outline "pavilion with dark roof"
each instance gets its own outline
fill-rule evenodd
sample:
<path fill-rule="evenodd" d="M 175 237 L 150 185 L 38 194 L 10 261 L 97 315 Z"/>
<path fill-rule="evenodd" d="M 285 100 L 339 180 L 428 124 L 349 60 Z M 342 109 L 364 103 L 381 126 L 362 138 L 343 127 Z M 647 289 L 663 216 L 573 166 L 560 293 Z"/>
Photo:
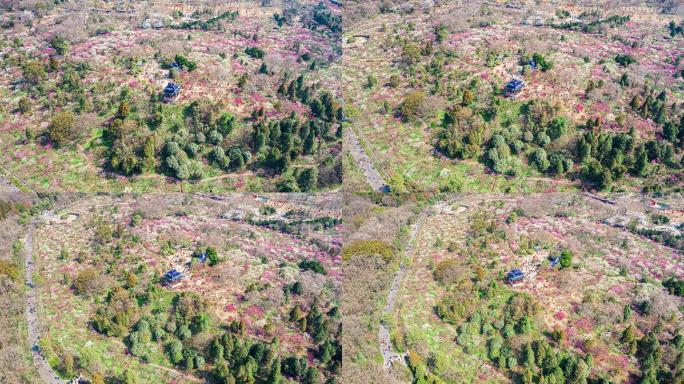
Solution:
<path fill-rule="evenodd" d="M 179 94 L 181 89 L 181 85 L 171 82 L 169 82 L 163 90 L 163 95 L 164 101 L 168 102 L 173 101 L 177 98 Z"/>
<path fill-rule="evenodd" d="M 183 278 L 183 274 L 175 269 L 172 269 L 164 274 L 163 278 L 165 283 L 169 285 L 173 284 L 177 282 Z"/>
<path fill-rule="evenodd" d="M 513 269 L 506 274 L 506 281 L 510 284 L 514 284 L 519 282 L 523 280 L 524 278 L 524 274 L 521 270 L 516 268 L 517 269 Z"/>
<path fill-rule="evenodd" d="M 507 97 L 511 97 L 516 95 L 521 91 L 524 86 L 524 82 L 522 80 L 516 79 L 512 79 L 506 84 L 505 89 L 505 94 Z"/>

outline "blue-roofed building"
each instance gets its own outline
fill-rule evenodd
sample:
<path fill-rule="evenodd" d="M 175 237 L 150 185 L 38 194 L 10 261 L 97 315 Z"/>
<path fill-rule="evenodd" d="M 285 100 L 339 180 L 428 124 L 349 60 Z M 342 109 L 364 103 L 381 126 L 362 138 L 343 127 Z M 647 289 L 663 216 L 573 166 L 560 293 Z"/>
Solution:
<path fill-rule="evenodd" d="M 534 59 L 530 59 L 527 63 L 527 64 L 531 69 L 535 70 L 537 68 L 537 64 Z"/>
<path fill-rule="evenodd" d="M 558 264 L 559 265 L 560 260 L 560 256 L 553 256 L 549 257 L 549 259 L 551 268 L 555 268 Z"/>
<path fill-rule="evenodd" d="M 169 82 L 163 90 L 163 93 L 164 101 L 168 102 L 170 101 L 174 101 L 178 96 L 180 92 L 181 88 L 181 86 L 172 82 Z"/>
<path fill-rule="evenodd" d="M 207 256 L 206 252 L 204 252 L 202 253 L 198 256 L 198 260 L 202 263 L 206 262 Z"/>
<path fill-rule="evenodd" d="M 521 270 L 516 268 L 510 271 L 506 274 L 506 281 L 511 284 L 513 284 L 522 281 L 524 278 L 524 274 Z"/>
<path fill-rule="evenodd" d="M 164 282 L 167 284 L 173 284 L 177 282 L 183 278 L 183 274 L 175 269 L 172 269 L 164 274 L 163 279 L 164 277 Z"/>
<path fill-rule="evenodd" d="M 521 80 L 515 79 L 513 79 L 507 83 L 505 87 L 505 95 L 508 97 L 514 96 L 519 92 L 521 91 L 524 86 L 524 82 Z"/>

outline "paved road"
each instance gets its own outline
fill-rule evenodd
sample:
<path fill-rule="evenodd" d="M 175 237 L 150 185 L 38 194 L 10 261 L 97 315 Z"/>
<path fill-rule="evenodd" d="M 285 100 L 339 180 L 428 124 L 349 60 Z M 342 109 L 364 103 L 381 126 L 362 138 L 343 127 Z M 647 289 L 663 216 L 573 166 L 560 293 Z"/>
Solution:
<path fill-rule="evenodd" d="M 34 223 L 32 221 L 28 227 L 28 232 L 25 241 L 25 246 L 27 254 L 25 260 L 26 278 L 26 282 L 28 289 L 26 293 L 26 316 L 28 327 L 28 338 L 35 367 L 45 384 L 65 384 L 64 380 L 60 379 L 56 372 L 52 369 L 39 349 L 38 342 L 40 338 L 40 325 L 38 321 L 36 310 L 37 305 L 36 294 L 36 288 L 33 279 L 33 275 L 35 268 L 35 264 L 33 258 L 32 236 Z"/>
<path fill-rule="evenodd" d="M 388 187 L 384 180 L 378 171 L 374 166 L 367 155 L 353 129 L 349 128 L 344 130 L 347 137 L 349 146 L 349 150 L 354 160 L 366 178 L 367 182 L 372 188 L 374 191 L 383 192 L 387 191 Z"/>
<path fill-rule="evenodd" d="M 406 360 L 407 352 L 402 354 L 392 351 L 389 327 L 381 320 L 378 335 L 379 346 L 383 356 L 384 366 L 387 368 L 391 367 L 392 362 L 398 361 L 406 366 Z M 386 305 L 383 311 L 383 318 L 389 318 L 393 313 L 396 300 L 396 296 L 401 286 L 401 282 L 405 273 L 405 262 L 402 260 L 399 268 L 394 277 L 387 299 Z M 421 213 L 411 231 L 406 251 L 406 256 L 409 257 L 413 254 L 416 238 L 425 217 L 425 213 Z"/>

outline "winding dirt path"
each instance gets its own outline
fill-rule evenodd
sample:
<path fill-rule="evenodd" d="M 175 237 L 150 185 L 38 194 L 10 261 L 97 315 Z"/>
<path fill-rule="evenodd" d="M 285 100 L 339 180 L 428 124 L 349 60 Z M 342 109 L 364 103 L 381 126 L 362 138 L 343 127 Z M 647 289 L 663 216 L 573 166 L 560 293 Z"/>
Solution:
<path fill-rule="evenodd" d="M 406 366 L 405 360 L 407 353 L 400 353 L 392 351 L 389 326 L 381 319 L 378 334 L 379 347 L 382 354 L 385 368 L 390 368 L 393 362 L 397 361 Z M 406 270 L 405 260 L 402 260 L 398 270 L 395 274 L 390 288 L 385 306 L 383 310 L 382 318 L 388 318 L 393 313 L 397 294 L 400 289 L 402 280 Z M 413 226 L 409 237 L 409 241 L 405 253 L 407 258 L 412 256 L 414 249 L 417 235 L 427 214 L 425 210 L 419 216 Z"/>
<path fill-rule="evenodd" d="M 190 382 L 202 383 L 205 382 L 201 379 L 196 377 L 189 374 L 186 374 L 172 368 L 166 367 L 159 365 L 151 363 L 148 363 L 148 365 L 153 367 L 159 369 L 163 370 L 175 376 L 175 378 L 180 379 L 186 380 Z"/>
<path fill-rule="evenodd" d="M 26 317 L 28 329 L 28 338 L 34 365 L 43 381 L 47 384 L 63 384 L 67 381 L 60 379 L 56 372 L 51 367 L 42 353 L 38 344 L 40 337 L 40 326 L 37 314 L 37 295 L 35 283 L 33 280 L 33 275 L 35 271 L 35 264 L 33 258 L 33 232 L 34 222 L 30 221 L 25 241 L 26 255 L 25 261 L 26 281 L 27 290 L 26 295 Z"/>

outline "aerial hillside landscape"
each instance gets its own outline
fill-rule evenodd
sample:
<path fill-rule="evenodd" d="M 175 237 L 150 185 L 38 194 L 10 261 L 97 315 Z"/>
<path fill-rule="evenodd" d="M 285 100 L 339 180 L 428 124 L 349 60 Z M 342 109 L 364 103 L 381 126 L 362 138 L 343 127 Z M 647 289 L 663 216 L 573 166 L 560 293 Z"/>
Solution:
<path fill-rule="evenodd" d="M 0 384 L 684 384 L 684 0 L 0 0 Z"/>
<path fill-rule="evenodd" d="M 604 1 L 570 2 L 481 1 L 412 2 L 349 2 L 346 13 L 347 27 L 343 34 L 343 92 L 350 129 L 372 165 L 394 191 L 540 192 L 590 190 L 635 191 L 669 191 L 682 189 L 682 145 L 684 141 L 684 61 L 683 7 L 676 2 L 628 2 Z M 352 180 L 364 176 L 366 164 L 358 161 L 345 163 Z"/>
<path fill-rule="evenodd" d="M 3 172 L 22 179 L 38 191 L 308 191 L 332 189 L 341 184 L 341 101 L 336 81 L 326 68 L 341 55 L 339 37 L 341 18 L 338 7 L 328 2 L 290 1 L 274 2 L 190 2 L 176 5 L 172 2 L 7 2 L 3 2 L 0 23 L 3 32 L 0 41 L 0 143 Z"/>
<path fill-rule="evenodd" d="M 684 209 L 680 195 L 652 199 L 636 195 L 611 195 L 607 198 L 589 194 L 546 194 L 525 196 L 467 195 L 446 198 L 434 203 L 410 204 L 402 209 L 413 214 L 393 244 L 388 236 L 346 242 L 342 255 L 360 259 L 385 254 L 386 263 L 374 262 L 377 289 L 386 293 L 366 302 L 367 320 L 378 335 L 368 332 L 355 346 L 357 353 L 345 361 L 344 371 L 360 369 L 383 371 L 392 378 L 377 382 L 464 383 L 680 383 L 684 375 L 683 294 L 684 274 Z M 401 208 L 376 208 L 375 218 L 385 211 Z M 347 261 L 351 266 L 364 261 L 356 261 Z"/>
<path fill-rule="evenodd" d="M 25 214 L 24 231 L 18 233 L 14 244 L 16 275 L 24 271 L 21 261 L 26 255 L 29 338 L 37 331 L 33 359 L 43 380 L 56 383 L 79 376 L 88 382 L 155 383 L 161 382 L 256 383 L 333 383 L 341 363 L 339 299 L 340 280 L 339 199 L 336 195 L 229 195 L 221 198 L 197 195 L 166 194 L 143 197 L 105 195 L 98 197 L 68 195 L 52 198 L 50 209 L 33 209 L 34 215 Z M 21 204 L 13 201 L 8 208 Z"/>

